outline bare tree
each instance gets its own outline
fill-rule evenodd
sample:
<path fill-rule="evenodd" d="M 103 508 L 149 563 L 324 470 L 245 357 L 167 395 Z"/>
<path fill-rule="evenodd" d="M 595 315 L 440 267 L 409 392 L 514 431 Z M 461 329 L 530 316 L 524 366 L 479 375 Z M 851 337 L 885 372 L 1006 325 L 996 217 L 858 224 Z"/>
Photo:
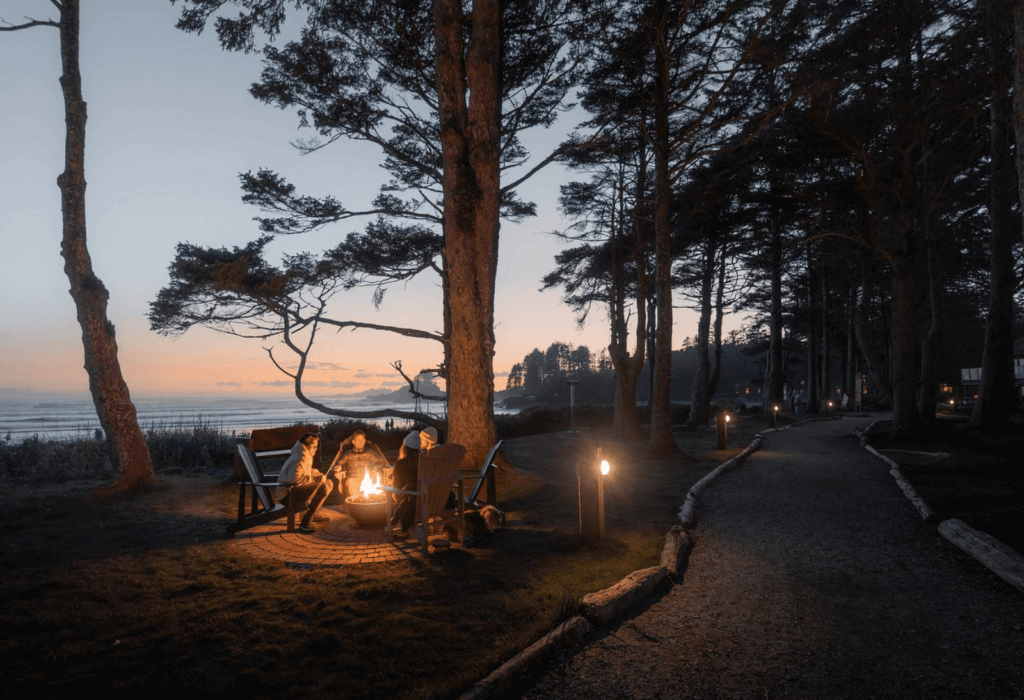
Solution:
<path fill-rule="evenodd" d="M 102 427 L 112 448 L 118 477 L 108 490 L 117 491 L 145 486 L 153 481 L 152 462 L 118 360 L 114 326 L 107 318 L 108 291 L 93 270 L 86 240 L 84 153 L 87 110 L 82 94 L 79 61 L 79 0 L 49 0 L 59 13 L 59 21 L 29 19 L 20 25 L 3 22 L 0 31 L 14 31 L 41 26 L 59 29 L 63 73 L 60 80 L 65 106 L 66 133 L 65 152 L 65 170 L 57 179 L 62 199 L 63 229 L 61 252 L 82 331 L 85 363 L 94 404 Z"/>

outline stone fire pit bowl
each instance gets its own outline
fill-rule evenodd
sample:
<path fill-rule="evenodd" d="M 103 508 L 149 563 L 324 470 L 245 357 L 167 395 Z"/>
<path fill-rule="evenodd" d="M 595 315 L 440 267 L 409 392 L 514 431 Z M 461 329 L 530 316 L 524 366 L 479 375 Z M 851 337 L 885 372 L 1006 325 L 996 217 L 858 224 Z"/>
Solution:
<path fill-rule="evenodd" d="M 351 496 L 345 499 L 346 512 L 351 517 L 361 526 L 368 527 L 383 527 L 386 520 L 386 504 L 384 500 L 369 503 L 353 501 Z"/>

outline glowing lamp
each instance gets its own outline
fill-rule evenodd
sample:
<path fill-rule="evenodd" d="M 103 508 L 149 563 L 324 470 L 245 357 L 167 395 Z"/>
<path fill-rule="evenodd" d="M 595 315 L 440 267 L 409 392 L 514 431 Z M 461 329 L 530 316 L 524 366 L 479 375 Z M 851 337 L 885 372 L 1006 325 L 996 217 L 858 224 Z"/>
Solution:
<path fill-rule="evenodd" d="M 610 462 L 603 458 L 602 450 L 598 448 L 595 462 L 590 462 L 591 467 L 582 469 L 577 462 L 577 476 L 579 488 L 580 533 L 584 538 L 605 539 L 605 520 L 604 487 L 605 479 L 610 473 Z"/>

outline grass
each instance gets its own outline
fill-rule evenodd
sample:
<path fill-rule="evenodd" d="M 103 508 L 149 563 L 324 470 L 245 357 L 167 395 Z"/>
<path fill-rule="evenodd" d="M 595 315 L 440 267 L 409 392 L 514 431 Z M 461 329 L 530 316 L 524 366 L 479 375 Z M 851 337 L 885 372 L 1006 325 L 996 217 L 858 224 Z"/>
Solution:
<path fill-rule="evenodd" d="M 0 498 L 0 528 L 4 573 L 0 587 L 0 690 L 56 697 L 87 695 L 162 698 L 224 693 L 261 697 L 440 698 L 455 696 L 575 612 L 582 594 L 609 586 L 631 572 L 657 563 L 665 529 L 645 522 L 618 528 L 606 542 L 588 543 L 576 536 L 571 513 L 552 512 L 557 506 L 538 497 L 546 490 L 532 477 L 516 476 L 498 491 L 514 505 L 517 524 L 475 545 L 412 562 L 301 570 L 249 556 L 223 535 L 223 525 L 233 517 L 237 489 L 228 477 L 231 440 L 203 427 L 147 432 L 158 474 L 158 488 L 146 493 L 101 501 L 90 494 L 100 470 L 85 465 L 103 448 L 89 440 L 77 444 L 82 456 L 42 441 L 0 445 L 7 487 Z M 68 459 L 62 473 L 77 478 L 59 488 L 46 480 L 29 482 L 31 460 L 43 457 L 48 470 Z"/>
<path fill-rule="evenodd" d="M 535 558 L 509 557 L 496 550 L 431 558 L 419 565 L 397 564 L 299 571 L 245 556 L 223 541 L 63 562 L 37 587 L 4 586 L 3 640 L 0 645 L 10 689 L 38 686 L 58 695 L 86 693 L 90 690 L 178 698 L 197 690 L 250 694 L 260 697 L 319 696 L 416 698 L 454 695 L 573 613 L 583 592 L 603 588 L 633 570 L 653 564 L 659 548 L 652 538 L 630 536 L 591 547 L 567 535 L 552 549 Z M 22 658 L 15 673 L 10 663 Z"/>

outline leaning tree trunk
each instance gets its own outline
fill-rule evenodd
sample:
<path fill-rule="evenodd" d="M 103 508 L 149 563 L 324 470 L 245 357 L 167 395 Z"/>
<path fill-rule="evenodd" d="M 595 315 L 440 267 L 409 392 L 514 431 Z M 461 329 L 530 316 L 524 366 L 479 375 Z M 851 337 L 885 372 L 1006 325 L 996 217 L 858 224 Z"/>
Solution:
<path fill-rule="evenodd" d="M 63 230 L 61 253 L 82 332 L 85 363 L 91 392 L 100 423 L 112 448 L 118 477 L 109 489 L 117 491 L 149 485 L 154 479 L 150 454 L 137 421 L 136 412 L 120 368 L 114 327 L 107 317 L 108 291 L 93 271 L 86 238 L 84 155 L 85 143 L 86 104 L 82 97 L 79 61 L 79 0 L 63 0 L 60 10 L 60 40 L 63 74 L 60 79 L 65 104 L 66 128 L 65 170 L 57 179 L 62 198 Z"/>
<path fill-rule="evenodd" d="M 671 397 L 671 363 L 673 312 L 672 303 L 670 214 L 671 184 L 669 169 L 670 148 L 669 139 L 669 87 L 671 60 L 667 45 L 667 12 L 661 18 L 655 43 L 655 142 L 654 146 L 656 207 L 655 216 L 655 283 L 657 303 L 657 329 L 655 341 L 653 404 L 651 422 L 651 452 L 660 455 L 672 454 L 679 451 L 672 432 Z"/>
<path fill-rule="evenodd" d="M 459 0 L 435 0 L 434 9 L 437 50 L 437 82 L 443 174 L 444 209 L 443 220 L 451 313 L 449 345 L 449 440 L 467 446 L 467 464 L 482 464 L 496 437 L 493 410 L 493 313 L 499 233 L 500 169 L 500 132 L 501 12 L 499 0 L 478 0 L 473 3 L 472 27 L 468 50 L 463 54 L 466 19 Z"/>

